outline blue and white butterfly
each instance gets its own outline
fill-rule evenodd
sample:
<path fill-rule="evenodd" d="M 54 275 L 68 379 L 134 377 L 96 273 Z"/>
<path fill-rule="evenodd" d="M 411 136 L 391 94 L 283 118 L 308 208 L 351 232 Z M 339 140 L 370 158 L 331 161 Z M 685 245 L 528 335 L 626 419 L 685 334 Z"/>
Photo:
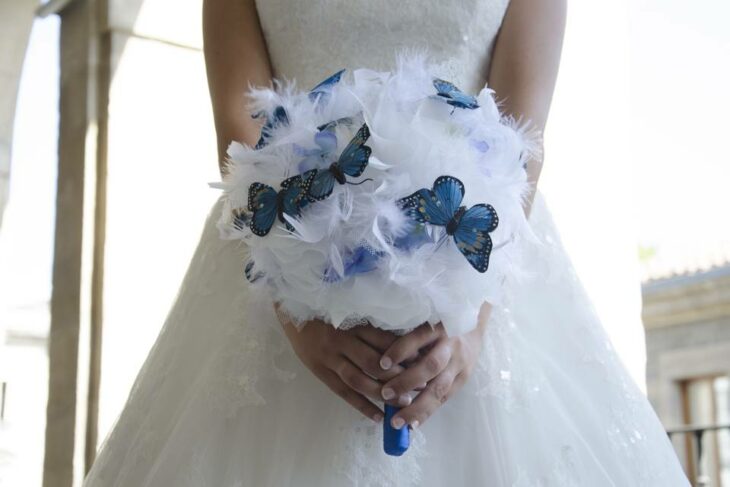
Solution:
<path fill-rule="evenodd" d="M 285 109 L 281 106 L 276 106 L 270 118 L 267 113 L 262 111 L 254 115 L 253 118 L 257 119 L 265 115 L 266 120 L 262 128 L 260 137 L 257 143 L 253 148 L 257 150 L 263 148 L 268 144 L 268 140 L 271 136 L 276 128 L 282 125 L 289 125 L 289 119 Z"/>
<path fill-rule="evenodd" d="M 312 103 L 317 103 L 326 104 L 329 100 L 332 88 L 338 83 L 339 83 L 346 69 L 342 69 L 324 80 L 309 91 L 309 98 Z"/>
<path fill-rule="evenodd" d="M 452 236 L 458 249 L 479 273 L 487 272 L 492 243 L 489 233 L 496 229 L 498 225 L 498 215 L 492 206 L 487 204 L 477 204 L 468 209 L 461 205 L 464 194 L 464 184 L 458 179 L 451 176 L 440 176 L 435 181 L 432 189 L 423 188 L 408 196 L 397 201 L 412 219 L 420 223 L 426 223 L 445 227 L 446 234 Z"/>
<path fill-rule="evenodd" d="M 294 231 L 293 227 L 284 219 L 284 214 L 294 217 L 301 217 L 301 211 L 308 203 L 307 192 L 317 171 L 313 170 L 302 174 L 290 177 L 281 183 L 281 190 L 277 191 L 270 186 L 257 182 L 252 183 L 249 188 L 248 199 L 248 209 L 252 214 L 249 221 L 249 227 L 255 235 L 263 237 L 269 233 L 277 217 L 286 227 L 290 231 Z"/>
<path fill-rule="evenodd" d="M 336 161 L 332 162 L 328 168 L 318 170 L 312 181 L 308 191 L 308 197 L 313 201 L 320 201 L 325 199 L 331 195 L 333 191 L 335 182 L 342 184 L 347 184 L 347 176 L 353 177 L 357 177 L 361 176 L 367 167 L 371 151 L 369 146 L 364 145 L 370 135 L 369 129 L 367 124 L 363 124 L 356 134 L 351 140 L 342 152 Z"/>
<path fill-rule="evenodd" d="M 479 105 L 475 97 L 464 93 L 456 87 L 453 83 L 437 78 L 433 80 L 433 84 L 437 91 L 437 95 L 446 101 L 446 103 L 454 107 L 468 109 L 475 109 L 479 107 Z"/>

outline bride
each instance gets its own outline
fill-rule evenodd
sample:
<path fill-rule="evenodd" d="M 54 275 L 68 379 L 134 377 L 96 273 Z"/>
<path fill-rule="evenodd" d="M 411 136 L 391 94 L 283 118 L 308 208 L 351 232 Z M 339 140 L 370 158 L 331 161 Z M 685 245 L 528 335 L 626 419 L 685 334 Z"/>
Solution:
<path fill-rule="evenodd" d="M 518 284 L 505 282 L 506 306 L 483 305 L 476 330 L 461 336 L 448 336 L 441 326 L 424 325 L 402 337 L 367 325 L 341 331 L 315 320 L 298 331 L 268 303 L 251 300 L 240 264 L 244 251 L 234 242 L 219 239 L 216 223 L 221 211 L 221 200 L 214 206 L 173 308 L 139 375 L 125 407 L 84 483 L 88 487 L 133 486 L 446 486 L 689 486 L 660 422 L 647 401 L 623 368 L 572 268 L 540 193 L 535 190 L 525 208 L 532 228 L 544 244 L 528 249 L 527 259 L 538 278 Z M 529 119 L 540 129 L 545 127 L 558 68 L 565 17 L 565 0 L 448 0 L 444 2 L 416 0 L 204 0 L 205 53 L 221 161 L 231 140 L 255 145 L 261 127 L 245 113 L 246 91 L 250 85 L 269 85 L 274 77 L 293 79 L 304 89 L 340 68 L 391 69 L 397 49 L 426 48 L 441 75 L 472 94 L 487 84 L 495 91 L 506 112 Z M 382 453 L 383 402 L 403 407 L 391 420 L 393 426 L 411 428 L 413 445 L 403 457 L 393 458 Z M 537 185 L 542 161 L 531 159 L 527 169 L 533 186 Z"/>

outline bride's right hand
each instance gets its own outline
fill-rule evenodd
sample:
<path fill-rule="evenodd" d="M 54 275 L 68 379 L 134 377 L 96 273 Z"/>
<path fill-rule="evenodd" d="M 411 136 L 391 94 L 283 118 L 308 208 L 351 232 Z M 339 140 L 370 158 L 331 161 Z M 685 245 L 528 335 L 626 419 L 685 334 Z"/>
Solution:
<path fill-rule="evenodd" d="M 369 325 L 360 325 L 347 330 L 340 330 L 320 320 L 308 321 L 299 330 L 288 319 L 281 319 L 282 325 L 294 351 L 305 366 L 336 394 L 364 415 L 376 422 L 382 422 L 384 412 L 367 397 L 382 401 L 380 392 L 384 383 L 404 370 L 398 364 L 387 371 L 382 369 L 379 363 L 382 354 L 399 336 Z M 393 404 L 406 405 L 410 403 L 410 395 L 396 399 Z"/>

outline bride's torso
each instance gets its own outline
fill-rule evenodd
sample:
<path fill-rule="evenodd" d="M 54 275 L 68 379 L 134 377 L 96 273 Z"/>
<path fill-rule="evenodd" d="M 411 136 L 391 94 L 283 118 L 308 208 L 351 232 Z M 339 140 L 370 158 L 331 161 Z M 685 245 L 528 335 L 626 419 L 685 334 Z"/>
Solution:
<path fill-rule="evenodd" d="M 301 88 L 311 88 L 328 75 L 340 69 L 368 68 L 378 70 L 390 70 L 393 66 L 396 54 L 404 49 L 424 50 L 437 66 L 435 74 L 452 81 L 465 91 L 475 93 L 485 85 L 495 41 L 505 13 L 509 0 L 446 0 L 441 2 L 414 0 L 257 0 L 257 7 L 273 68 L 275 77 L 295 80 Z"/>

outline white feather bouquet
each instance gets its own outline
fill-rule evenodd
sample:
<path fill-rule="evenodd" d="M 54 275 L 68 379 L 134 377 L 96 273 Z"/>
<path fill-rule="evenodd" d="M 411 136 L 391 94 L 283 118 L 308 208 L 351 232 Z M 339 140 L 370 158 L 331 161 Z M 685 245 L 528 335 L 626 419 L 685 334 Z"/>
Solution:
<path fill-rule="evenodd" d="M 224 238 L 242 240 L 251 253 L 244 270 L 251 285 L 263 288 L 298 325 L 316 317 L 340 327 L 367 321 L 383 329 L 408 330 L 427 322 L 443 324 L 450 336 L 473 329 L 482 302 L 499 302 L 502 280 L 515 270 L 519 252 L 513 242 L 527 227 L 522 205 L 527 186 L 525 163 L 536 145 L 537 136 L 524 125 L 500 114 L 491 89 L 485 88 L 475 97 L 462 93 L 452 84 L 432 76 L 423 58 L 400 59 L 393 74 L 362 69 L 336 73 L 309 92 L 297 91 L 293 84 L 276 84 L 277 88 L 251 90 L 253 115 L 264 120 L 261 139 L 255 147 L 234 143 L 229 147 L 226 177 L 221 185 L 225 192 L 225 205 L 219 228 Z"/>

